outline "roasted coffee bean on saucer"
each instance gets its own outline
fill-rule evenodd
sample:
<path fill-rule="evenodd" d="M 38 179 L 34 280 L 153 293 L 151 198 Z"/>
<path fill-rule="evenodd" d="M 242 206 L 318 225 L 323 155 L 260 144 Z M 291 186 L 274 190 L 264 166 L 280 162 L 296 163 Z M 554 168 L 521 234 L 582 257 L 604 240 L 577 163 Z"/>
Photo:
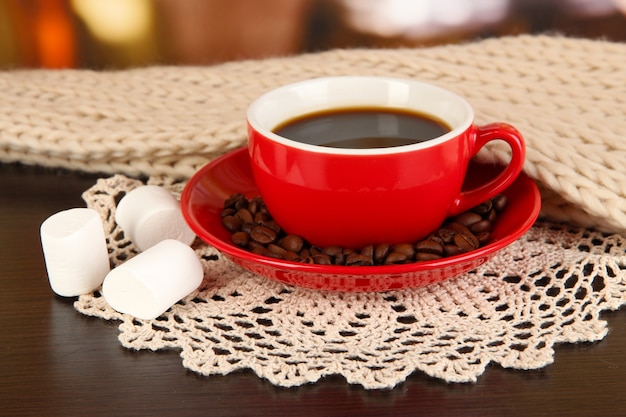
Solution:
<path fill-rule="evenodd" d="M 248 199 L 242 194 L 232 194 L 224 203 L 224 207 L 221 214 L 223 226 L 231 233 L 231 242 L 237 246 L 259 255 L 290 261 L 327 265 L 365 266 L 402 264 L 434 260 L 466 253 L 479 248 L 489 243 L 491 230 L 499 214 L 506 208 L 507 196 L 499 195 L 465 212 L 447 219 L 437 230 L 422 240 L 391 245 L 382 243 L 357 249 L 332 246 L 321 248 L 310 244 L 300 236 L 285 233 L 274 220 L 260 197 Z"/>

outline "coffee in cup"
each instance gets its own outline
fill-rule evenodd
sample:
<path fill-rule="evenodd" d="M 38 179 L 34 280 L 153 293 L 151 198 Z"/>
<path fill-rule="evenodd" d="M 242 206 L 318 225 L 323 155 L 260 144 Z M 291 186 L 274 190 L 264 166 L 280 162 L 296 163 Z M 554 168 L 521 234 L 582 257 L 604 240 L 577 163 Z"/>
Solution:
<path fill-rule="evenodd" d="M 304 115 L 286 121 L 272 130 L 280 136 L 296 141 L 321 146 L 351 149 L 381 148 L 407 145 L 422 142 L 436 138 L 450 131 L 450 127 L 442 121 L 436 119 L 432 116 L 404 109 L 389 109 L 382 107 L 359 107 L 351 108 L 332 109 Z"/>

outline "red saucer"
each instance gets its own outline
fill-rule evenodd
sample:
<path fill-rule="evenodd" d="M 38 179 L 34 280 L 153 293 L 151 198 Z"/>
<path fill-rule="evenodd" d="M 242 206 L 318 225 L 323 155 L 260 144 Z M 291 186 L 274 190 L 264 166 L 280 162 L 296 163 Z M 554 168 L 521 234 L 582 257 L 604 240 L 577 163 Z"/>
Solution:
<path fill-rule="evenodd" d="M 508 206 L 499 216 L 492 231 L 490 243 L 476 250 L 460 255 L 437 260 L 398 265 L 372 266 L 354 266 L 314 265 L 287 261 L 259 256 L 233 245 L 230 241 L 230 233 L 222 226 L 220 213 L 227 197 L 234 193 L 242 193 L 248 198 L 259 195 L 250 168 L 247 148 L 241 148 L 222 156 L 203 167 L 188 181 L 181 196 L 181 210 L 187 222 L 200 238 L 217 249 L 233 262 L 257 274 L 292 285 L 317 289 L 343 291 L 384 291 L 423 286 L 442 281 L 474 269 L 488 260 L 498 251 L 515 241 L 531 227 L 539 215 L 541 200 L 537 185 L 523 173 L 504 193 L 508 199 Z M 469 183 L 497 174 L 498 167 L 472 163 L 465 182 Z"/>

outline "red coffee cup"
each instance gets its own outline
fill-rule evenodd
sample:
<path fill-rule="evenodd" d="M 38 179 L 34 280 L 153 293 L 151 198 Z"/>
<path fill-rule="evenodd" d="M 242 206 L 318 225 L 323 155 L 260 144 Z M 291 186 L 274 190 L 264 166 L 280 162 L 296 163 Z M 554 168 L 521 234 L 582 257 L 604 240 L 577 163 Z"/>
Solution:
<path fill-rule="evenodd" d="M 411 80 L 385 77 L 340 76 L 313 79 L 279 87 L 261 96 L 250 105 L 247 114 L 250 159 L 255 182 L 271 214 L 287 233 L 296 234 L 321 247 L 333 245 L 358 249 L 369 244 L 412 242 L 424 238 L 439 227 L 447 217 L 458 214 L 495 196 L 512 183 L 521 171 L 525 156 L 525 146 L 521 134 L 509 124 L 495 123 L 479 127 L 474 124 L 474 113 L 470 105 L 458 95 L 434 85 Z M 331 109 L 362 108 L 366 107 L 417 112 L 442 121 L 452 130 L 435 138 L 423 142 L 393 147 L 358 149 L 337 148 L 303 143 L 274 133 L 275 129 L 287 121 L 309 114 Z M 469 190 L 461 190 L 470 159 L 487 143 L 494 140 L 504 140 L 511 148 L 511 161 L 498 176 Z"/>

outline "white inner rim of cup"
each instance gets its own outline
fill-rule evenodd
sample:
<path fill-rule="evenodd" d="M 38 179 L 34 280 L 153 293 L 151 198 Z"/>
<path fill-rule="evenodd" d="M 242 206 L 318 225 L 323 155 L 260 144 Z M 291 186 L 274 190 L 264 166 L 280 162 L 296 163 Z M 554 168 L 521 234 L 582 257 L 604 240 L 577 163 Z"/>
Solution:
<path fill-rule="evenodd" d="M 247 119 L 252 128 L 273 141 L 292 147 L 314 152 L 333 154 L 352 154 L 373 155 L 405 152 L 434 146 L 457 136 L 472 124 L 474 116 L 472 108 L 464 99 L 449 91 L 434 85 L 412 80 L 387 77 L 339 76 L 313 79 L 286 85 L 270 91 L 256 99 L 248 108 Z M 328 147 L 303 143 L 277 135 L 271 131 L 286 121 L 302 115 L 335 108 L 349 108 L 369 107 L 410 109 L 419 113 L 433 116 L 446 123 L 453 130 L 437 138 L 413 144 L 383 148 L 349 149 Z"/>

